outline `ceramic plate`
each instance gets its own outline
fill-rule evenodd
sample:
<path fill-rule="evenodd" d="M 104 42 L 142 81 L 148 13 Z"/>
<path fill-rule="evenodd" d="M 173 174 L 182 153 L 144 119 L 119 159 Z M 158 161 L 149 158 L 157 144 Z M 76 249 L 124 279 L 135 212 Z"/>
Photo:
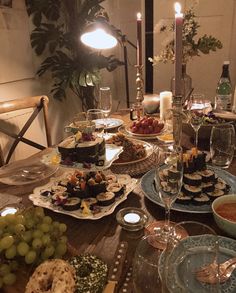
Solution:
<path fill-rule="evenodd" d="M 176 246 L 170 255 L 168 260 L 169 268 L 167 276 L 167 285 L 170 292 L 176 293 L 180 293 L 185 292 L 183 287 L 186 282 L 186 278 L 187 274 L 191 274 L 188 283 L 188 292 L 201 293 L 207 292 L 211 292 L 208 284 L 200 283 L 191 272 L 196 270 L 207 263 L 211 262 L 212 256 L 212 252 L 209 251 L 209 247 L 213 247 L 215 239 L 210 235 L 206 235 L 203 238 L 201 234 L 197 236 L 191 236 L 186 238 L 181 241 L 181 245 Z M 236 256 L 236 241 L 230 238 L 218 236 L 219 244 L 219 254 L 218 256 L 220 264 L 228 259 Z M 219 292 L 224 293 L 231 293 L 236 292 L 236 269 L 231 276 L 230 279 L 220 285 Z M 198 256 L 203 252 L 204 252 L 205 257 L 209 259 L 209 261 L 203 263 L 203 259 Z M 188 267 L 191 263 L 191 268 Z"/>
<path fill-rule="evenodd" d="M 119 158 L 120 153 L 123 151 L 123 147 L 118 146 L 110 144 L 106 144 L 106 149 L 105 156 L 100 157 L 100 159 L 104 159 L 105 160 L 103 166 L 98 166 L 94 164 L 90 164 L 89 167 L 84 167 L 82 163 L 74 162 L 73 165 L 67 165 L 60 163 L 61 157 L 59 152 L 57 148 L 54 148 L 51 153 L 43 156 L 42 161 L 43 162 L 48 165 L 52 165 L 54 164 L 62 166 L 60 167 L 70 168 L 74 168 L 86 171 L 92 171 L 103 170 L 109 168 L 114 161 Z"/>
<path fill-rule="evenodd" d="M 143 145 L 144 149 L 145 147 L 146 152 L 146 156 L 145 156 L 142 158 L 132 161 L 122 162 L 118 162 L 114 161 L 112 165 L 117 166 L 125 165 L 130 164 L 137 163 L 147 159 L 148 157 L 152 155 L 153 151 L 153 145 L 149 143 L 139 140 L 133 139 L 130 138 L 131 141 L 135 144 L 139 144 Z"/>
<path fill-rule="evenodd" d="M 141 134 L 135 133 L 131 131 L 129 126 L 126 126 L 125 128 L 126 132 L 135 137 L 140 138 L 158 138 L 156 137 L 164 132 L 164 127 L 159 133 L 147 134 Z"/>
<path fill-rule="evenodd" d="M 108 215 L 114 212 L 115 208 L 122 202 L 126 200 L 128 195 L 136 186 L 137 180 L 132 178 L 128 175 L 124 174 L 120 174 L 114 175 L 117 177 L 117 181 L 126 186 L 124 194 L 116 199 L 114 203 L 108 206 L 101 207 L 101 211 L 94 214 L 86 214 L 80 209 L 73 211 L 67 211 L 62 208 L 51 203 L 49 198 L 41 195 L 41 192 L 47 190 L 51 190 L 51 187 L 57 185 L 57 182 L 69 175 L 74 173 L 74 170 L 68 170 L 61 176 L 54 179 L 52 177 L 49 183 L 34 189 L 33 194 L 30 195 L 29 198 L 33 203 L 34 205 L 43 207 L 51 210 L 55 212 L 64 214 L 80 219 L 87 219 L 96 220 Z M 104 174 L 112 174 L 108 172 Z"/>
<path fill-rule="evenodd" d="M 157 139 L 157 134 L 156 134 L 153 136 L 146 135 L 146 136 L 140 134 L 134 135 L 133 134 L 131 131 L 127 131 L 126 127 L 122 126 L 120 127 L 119 127 L 118 131 L 122 133 L 128 137 L 133 138 L 147 140 L 153 140 Z"/>
<path fill-rule="evenodd" d="M 142 177 L 141 182 L 141 187 L 146 197 L 153 202 L 163 207 L 164 207 L 164 205 L 161 201 L 159 195 L 154 186 L 154 179 L 155 169 L 151 170 Z M 174 203 L 171 209 L 177 211 L 185 212 L 190 213 L 212 213 L 212 211 L 211 204 L 207 204 L 199 206 L 198 205 L 190 204 L 186 205 L 177 203 Z M 213 167 L 208 166 L 208 168 L 214 170 L 215 173 L 224 180 L 226 181 L 229 186 L 231 186 L 229 193 L 233 193 L 232 194 L 236 193 L 236 177 L 229 173 L 219 168 Z"/>
<path fill-rule="evenodd" d="M 26 164 L 23 166 L 7 165 L 0 168 L 0 182 L 10 185 L 21 185 L 32 184 L 45 179 L 51 176 L 57 171 L 59 166 L 55 165 L 48 165 L 41 162 L 36 162 L 38 163 Z"/>
<path fill-rule="evenodd" d="M 104 119 L 98 119 L 94 120 L 95 124 L 98 129 L 100 124 L 104 125 L 104 121 L 105 119 L 106 128 L 104 129 L 111 129 L 120 127 L 124 123 L 123 120 L 114 118 L 108 118 Z"/>

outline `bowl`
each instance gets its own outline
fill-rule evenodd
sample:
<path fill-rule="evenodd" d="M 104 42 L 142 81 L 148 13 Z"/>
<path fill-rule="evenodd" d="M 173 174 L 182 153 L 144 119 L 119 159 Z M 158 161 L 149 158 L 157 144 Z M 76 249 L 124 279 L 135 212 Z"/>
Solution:
<path fill-rule="evenodd" d="M 212 206 L 213 213 L 214 217 L 214 219 L 219 228 L 225 232 L 229 235 L 235 238 L 236 238 L 236 221 L 232 221 L 221 215 L 217 212 L 217 209 L 220 205 L 228 203 L 229 204 L 235 204 L 236 207 L 236 195 L 234 194 L 230 195 L 225 195 L 218 198 L 213 201 Z"/>

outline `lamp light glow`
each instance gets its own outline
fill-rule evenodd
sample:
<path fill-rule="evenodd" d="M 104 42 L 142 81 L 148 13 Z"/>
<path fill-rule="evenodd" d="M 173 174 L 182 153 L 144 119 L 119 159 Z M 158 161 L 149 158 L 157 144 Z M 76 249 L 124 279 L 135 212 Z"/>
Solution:
<path fill-rule="evenodd" d="M 182 17 L 183 15 L 181 12 L 181 7 L 180 3 L 176 2 L 174 6 L 175 8 L 176 16 L 178 17 Z"/>
<path fill-rule="evenodd" d="M 105 32 L 105 30 L 99 28 L 93 31 L 86 33 L 84 33 L 81 37 L 81 41 L 86 45 L 95 49 L 109 49 L 115 47 L 117 44 L 117 39 L 111 35 Z"/>

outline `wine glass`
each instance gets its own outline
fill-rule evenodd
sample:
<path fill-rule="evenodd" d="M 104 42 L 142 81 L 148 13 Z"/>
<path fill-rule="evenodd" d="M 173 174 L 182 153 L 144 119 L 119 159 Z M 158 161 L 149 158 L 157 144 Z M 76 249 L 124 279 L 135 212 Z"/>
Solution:
<path fill-rule="evenodd" d="M 160 199 L 165 207 L 165 221 L 154 222 L 155 226 L 153 230 L 158 237 L 158 242 L 163 249 L 165 248 L 169 237 L 172 232 L 173 227 L 170 223 L 170 210 L 172 205 L 176 199 L 181 189 L 182 183 L 183 173 L 183 169 L 182 148 L 174 144 L 169 144 L 161 147 L 155 148 L 156 155 L 157 161 L 156 172 L 154 180 L 156 185 L 156 189 L 158 190 Z"/>
<path fill-rule="evenodd" d="M 112 98 L 111 91 L 110 87 L 101 87 L 99 91 L 99 105 L 100 109 L 102 109 L 104 114 L 105 120 L 105 130 L 107 130 L 108 126 L 108 117 L 111 111 L 112 107 Z"/>
<path fill-rule="evenodd" d="M 204 115 L 206 110 L 204 96 L 203 94 L 193 94 L 187 106 L 188 114 L 188 120 L 195 132 L 195 145 L 197 149 L 198 143 L 198 132 L 200 128 L 203 123 L 204 119 Z"/>

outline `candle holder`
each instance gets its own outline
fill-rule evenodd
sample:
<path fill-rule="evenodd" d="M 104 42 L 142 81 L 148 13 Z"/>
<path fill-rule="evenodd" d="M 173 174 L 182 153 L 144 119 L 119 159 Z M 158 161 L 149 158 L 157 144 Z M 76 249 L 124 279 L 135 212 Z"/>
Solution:
<path fill-rule="evenodd" d="M 182 136 L 182 121 L 183 117 L 182 106 L 182 96 L 178 95 L 180 96 L 174 96 L 173 99 L 172 107 L 173 111 L 173 134 L 174 142 L 176 145 L 180 145 Z"/>
<path fill-rule="evenodd" d="M 140 109 L 141 110 L 137 112 L 137 118 L 139 119 L 143 111 L 142 110 L 142 102 L 144 98 L 143 95 L 143 82 L 142 73 L 143 65 L 137 65 L 135 66 L 137 70 L 136 77 L 136 92 L 137 90 L 136 99 L 136 104 Z"/>

